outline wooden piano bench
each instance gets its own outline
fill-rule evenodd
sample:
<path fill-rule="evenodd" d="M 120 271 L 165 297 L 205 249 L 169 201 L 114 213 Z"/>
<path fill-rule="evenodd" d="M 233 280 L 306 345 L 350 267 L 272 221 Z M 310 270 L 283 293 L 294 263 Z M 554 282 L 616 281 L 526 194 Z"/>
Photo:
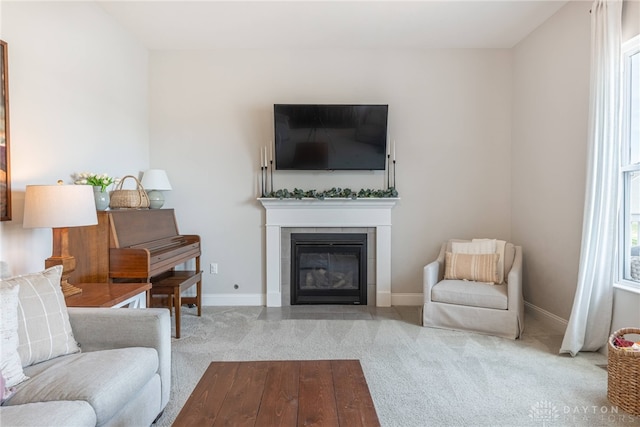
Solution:
<path fill-rule="evenodd" d="M 166 296 L 167 306 L 173 314 L 173 310 L 175 307 L 175 337 L 180 339 L 181 307 L 184 304 L 191 304 L 197 306 L 197 316 L 201 317 L 201 283 L 202 271 L 169 271 L 151 279 L 152 286 L 150 292 L 151 306 L 156 306 L 153 296 Z M 196 284 L 196 297 L 182 297 L 182 292 L 190 288 Z"/>

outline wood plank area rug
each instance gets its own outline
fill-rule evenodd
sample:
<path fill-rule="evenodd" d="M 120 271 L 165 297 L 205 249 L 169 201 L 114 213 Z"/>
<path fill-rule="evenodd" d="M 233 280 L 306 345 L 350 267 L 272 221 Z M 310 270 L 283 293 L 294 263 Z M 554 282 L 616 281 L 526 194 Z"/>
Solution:
<path fill-rule="evenodd" d="M 175 421 L 173 426 L 327 426 L 364 426 L 368 427 L 380 425 L 359 360 L 318 360 L 311 361 L 212 362 L 190 396 Z"/>

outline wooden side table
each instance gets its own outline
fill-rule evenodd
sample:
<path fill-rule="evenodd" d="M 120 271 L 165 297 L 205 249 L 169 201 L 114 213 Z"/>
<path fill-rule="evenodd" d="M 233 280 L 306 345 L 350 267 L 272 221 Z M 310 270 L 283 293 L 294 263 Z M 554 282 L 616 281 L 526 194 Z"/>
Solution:
<path fill-rule="evenodd" d="M 127 306 L 131 308 L 146 308 L 147 304 L 147 293 L 151 288 L 151 283 L 81 283 L 73 285 L 82 289 L 82 293 L 69 296 L 64 299 L 68 307 L 105 307 L 118 308 Z"/>

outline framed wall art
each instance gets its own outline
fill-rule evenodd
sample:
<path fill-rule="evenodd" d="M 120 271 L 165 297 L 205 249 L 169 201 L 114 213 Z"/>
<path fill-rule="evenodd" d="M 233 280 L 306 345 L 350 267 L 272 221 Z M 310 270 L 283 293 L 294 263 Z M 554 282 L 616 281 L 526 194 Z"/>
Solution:
<path fill-rule="evenodd" d="M 0 221 L 4 221 L 11 220 L 11 200 L 10 177 L 9 130 L 9 107 L 8 84 L 8 65 L 7 42 L 0 40 L 0 135 Z"/>

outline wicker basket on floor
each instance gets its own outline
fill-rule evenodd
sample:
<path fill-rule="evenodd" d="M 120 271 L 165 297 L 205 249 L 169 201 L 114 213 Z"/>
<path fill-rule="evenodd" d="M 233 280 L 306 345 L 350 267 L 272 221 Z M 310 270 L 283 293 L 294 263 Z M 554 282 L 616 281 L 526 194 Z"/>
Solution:
<path fill-rule="evenodd" d="M 640 329 L 634 328 L 624 328 L 616 331 L 610 336 L 608 344 L 608 387 L 607 396 L 608 400 L 630 414 L 640 416 L 640 352 L 635 352 L 614 346 L 614 339 L 617 337 L 623 337 L 627 334 L 640 334 Z"/>

